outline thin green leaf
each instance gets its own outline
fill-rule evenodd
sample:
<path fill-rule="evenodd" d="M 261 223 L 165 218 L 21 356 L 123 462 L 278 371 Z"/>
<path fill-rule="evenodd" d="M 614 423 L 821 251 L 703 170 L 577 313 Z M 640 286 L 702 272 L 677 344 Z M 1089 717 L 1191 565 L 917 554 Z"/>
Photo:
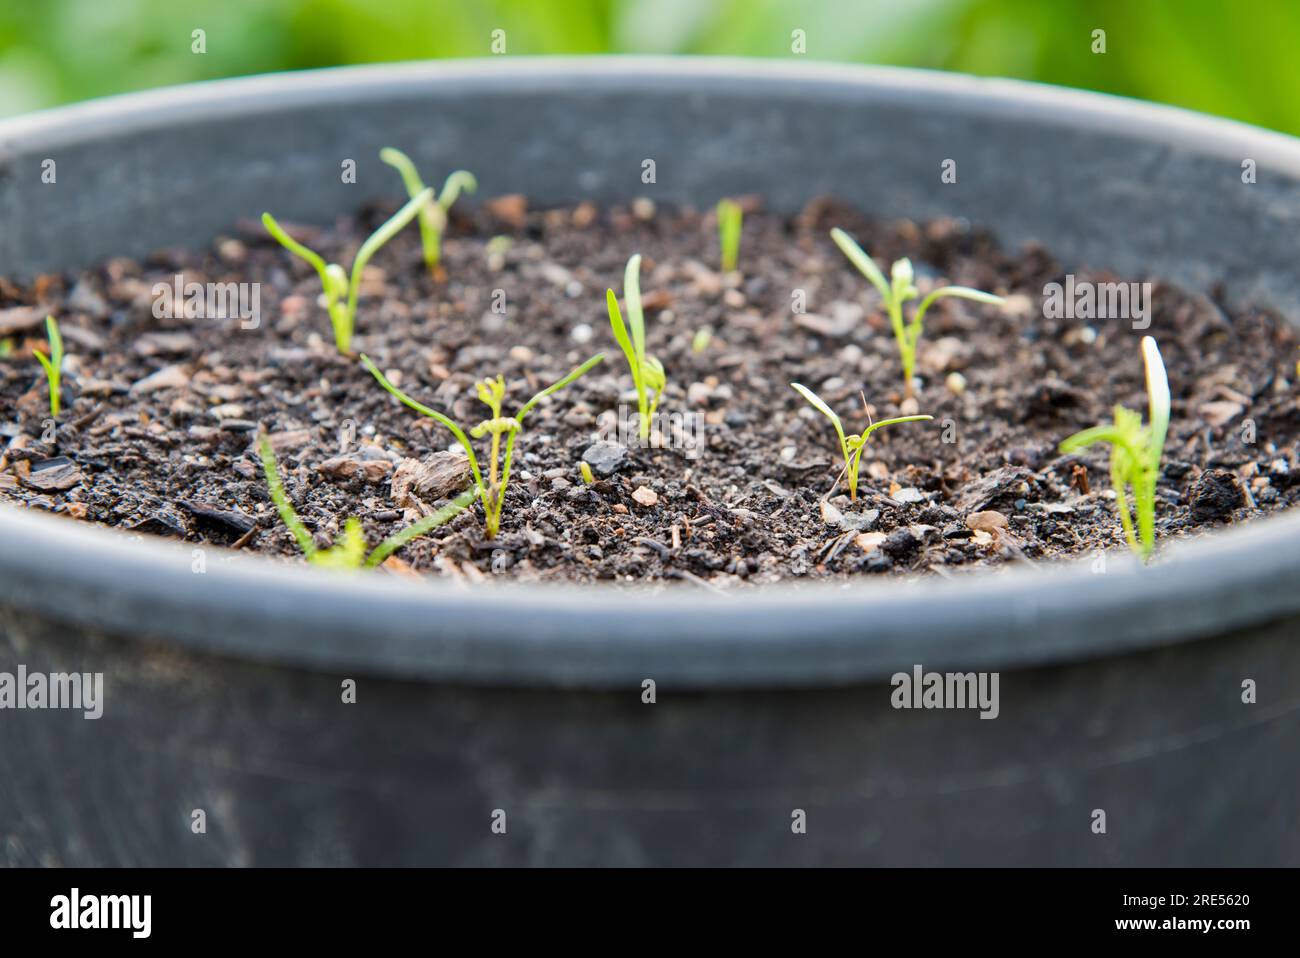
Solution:
<path fill-rule="evenodd" d="M 292 253 L 303 259 L 312 265 L 318 273 L 323 286 L 328 292 L 329 286 L 329 280 L 327 276 L 327 264 L 321 256 L 288 235 L 268 211 L 262 214 L 262 223 L 267 230 L 278 242 Z"/>
<path fill-rule="evenodd" d="M 365 545 L 363 531 L 360 521 L 355 517 L 349 517 L 345 522 L 343 533 L 334 546 L 324 550 L 319 550 L 309 557 L 309 561 L 317 566 L 352 571 L 360 568 L 365 552 Z"/>
<path fill-rule="evenodd" d="M 840 417 L 818 396 L 810 389 L 798 383 L 789 384 L 806 400 L 831 421 L 837 433 L 844 456 L 848 459 L 848 444 Z"/>
<path fill-rule="evenodd" d="M 364 563 L 366 568 L 373 568 L 385 561 L 388 557 L 413 539 L 423 535 L 444 524 L 470 505 L 479 496 L 480 491 L 477 486 L 471 486 L 447 504 L 425 517 L 386 539 L 369 554 Z"/>
<path fill-rule="evenodd" d="M 403 152 L 393 147 L 384 147 L 379 154 L 382 161 L 396 169 L 400 174 L 409 197 L 414 198 L 426 188 L 413 161 Z"/>
<path fill-rule="evenodd" d="M 604 360 L 604 354 L 597 354 L 569 372 L 566 376 L 537 393 L 523 405 L 514 418 L 522 424 L 524 417 L 539 401 L 570 384 Z"/>
<path fill-rule="evenodd" d="M 833 228 L 830 235 L 842 252 L 873 284 L 887 303 L 893 298 L 890 284 L 882 272 L 869 255 L 844 231 L 838 228 Z"/>
<path fill-rule="evenodd" d="M 1167 434 L 1171 408 L 1171 398 L 1167 375 L 1157 343 L 1151 336 L 1144 336 L 1141 343 L 1145 367 L 1149 406 L 1150 438 L 1149 442 L 1150 468 L 1157 472 Z"/>
<path fill-rule="evenodd" d="M 1128 438 L 1112 424 L 1105 424 L 1083 430 L 1068 437 L 1060 443 L 1059 449 L 1062 454 L 1069 454 L 1100 442 L 1105 442 L 1114 445 L 1124 445 Z"/>
<path fill-rule="evenodd" d="M 732 200 L 724 198 L 718 202 L 716 213 L 719 231 L 720 265 L 725 273 L 736 270 L 743 223 L 743 211 L 739 204 Z"/>
<path fill-rule="evenodd" d="M 54 370 L 61 370 L 62 362 L 64 355 L 64 348 L 62 336 L 57 323 L 52 316 L 47 315 L 45 323 L 50 350 L 50 356 Z"/>
<path fill-rule="evenodd" d="M 432 188 L 426 188 L 410 200 L 364 242 L 358 252 L 353 264 L 349 286 L 347 313 L 349 325 L 354 322 L 361 275 L 365 266 L 376 251 L 388 242 L 392 237 L 409 223 L 432 198 L 433 192 Z"/>
<path fill-rule="evenodd" d="M 1007 302 L 1004 298 L 975 289 L 959 286 L 945 286 L 933 291 L 925 297 L 917 308 L 912 321 L 912 327 L 916 329 L 918 338 L 921 321 L 925 313 L 934 302 L 941 298 L 948 297 L 965 299 L 991 305 L 1001 306 Z"/>
<path fill-rule="evenodd" d="M 873 423 L 861 434 L 863 445 L 872 432 L 882 427 L 895 424 L 908 422 L 932 420 L 934 417 L 931 415 L 912 415 L 881 420 Z"/>
<path fill-rule="evenodd" d="M 625 273 L 624 295 L 628 311 L 628 317 L 635 353 L 638 359 L 642 359 L 646 356 L 644 319 L 639 286 L 640 254 L 634 254 L 627 263 Z"/>
<path fill-rule="evenodd" d="M 414 400 L 389 381 L 366 354 L 362 354 L 360 360 L 362 364 L 387 391 L 408 407 L 433 419 L 449 429 L 467 454 L 477 485 L 482 486 L 482 480 L 474 450 L 463 430 L 449 417 Z"/>
<path fill-rule="evenodd" d="M 607 289 L 607 305 L 612 331 L 628 362 L 638 393 L 643 390 L 639 358 L 623 320 L 617 298 L 612 289 Z"/>
<path fill-rule="evenodd" d="M 472 174 L 464 170 L 455 170 L 446 179 L 438 199 L 438 204 L 444 211 L 449 209 L 455 202 L 462 192 L 475 193 L 477 189 L 477 180 Z"/>
<path fill-rule="evenodd" d="M 278 468 L 271 444 L 265 436 L 261 436 L 258 441 L 258 448 L 270 496 L 282 521 L 294 537 L 305 556 L 310 560 L 317 551 L 313 539 L 300 520 L 292 504 L 285 493 L 278 474 Z"/>

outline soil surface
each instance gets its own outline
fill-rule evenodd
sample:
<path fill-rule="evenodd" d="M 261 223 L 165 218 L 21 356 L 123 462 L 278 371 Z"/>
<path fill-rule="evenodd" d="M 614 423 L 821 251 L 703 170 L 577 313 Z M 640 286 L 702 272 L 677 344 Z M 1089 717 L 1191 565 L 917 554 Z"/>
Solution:
<path fill-rule="evenodd" d="M 827 199 L 788 219 L 747 206 L 738 274 L 720 275 L 713 214 L 650 206 L 528 210 L 522 198 L 508 196 L 451 218 L 439 278 L 425 270 L 414 226 L 379 252 L 365 274 L 354 343 L 409 394 L 470 428 L 486 417 L 474 381 L 501 373 L 508 385 L 505 413 L 597 351 L 606 362 L 532 411 L 520 434 L 499 536 L 485 540 L 479 504 L 398 552 L 389 571 L 466 579 L 685 580 L 710 589 L 781 580 L 933 573 L 1091 555 L 1125 546 L 1109 483 L 1107 446 L 1060 456 L 1062 438 L 1109 418 L 1116 402 L 1147 413 L 1138 331 L 1126 320 L 1045 319 L 1042 288 L 1065 273 L 1041 247 L 1004 252 L 990 235 L 959 221 L 878 223 Z M 467 477 L 448 430 L 397 403 L 351 358 L 336 353 L 315 272 L 248 223 L 204 252 L 162 251 L 140 263 L 119 258 L 78 276 L 43 276 L 30 286 L 0 281 L 0 499 L 140 533 L 236 547 L 301 561 L 301 553 L 272 508 L 253 442 L 261 429 L 271 435 L 287 493 L 319 544 L 332 543 L 349 515 L 360 518 L 371 546 L 441 504 Z M 1296 336 L 1275 313 L 1235 311 L 1154 280 L 1152 325 L 1168 369 L 1174 404 L 1156 515 L 1159 544 L 1285 509 L 1300 501 Z M 882 264 L 910 256 L 923 291 L 940 279 L 1009 296 L 1006 309 L 943 299 L 930 311 L 919 350 L 917 407 L 936 419 L 876 431 L 864 456 L 858 501 L 845 496 L 833 427 L 788 385 L 806 383 L 840 413 L 849 432 L 904 411 L 899 356 L 877 294 L 828 239 L 830 226 L 846 228 Z M 624 264 L 640 251 L 649 348 L 668 370 L 660 449 L 618 443 L 619 402 L 635 413 L 630 376 L 604 311 L 607 285 L 621 295 Z M 186 282 L 260 283 L 260 325 L 246 330 L 238 318 L 155 318 L 155 287 L 180 273 Z M 61 416 L 51 431 L 43 372 L 32 357 L 46 311 L 59 319 L 67 347 Z M 344 265 L 391 206 L 322 228 L 292 227 L 296 236 Z M 686 412 L 698 415 L 706 447 L 689 450 Z M 1149 279 L 1077 272 L 1080 282 Z M 584 455 L 594 468 L 590 485 L 579 471 Z"/>

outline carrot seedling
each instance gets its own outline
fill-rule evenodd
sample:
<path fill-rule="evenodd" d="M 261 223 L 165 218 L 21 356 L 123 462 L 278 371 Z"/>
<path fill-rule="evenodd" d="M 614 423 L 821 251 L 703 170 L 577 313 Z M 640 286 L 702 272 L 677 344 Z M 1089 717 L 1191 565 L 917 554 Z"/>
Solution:
<path fill-rule="evenodd" d="M 914 271 L 909 259 L 905 258 L 893 262 L 889 281 L 872 259 L 843 229 L 831 229 L 831 236 L 842 252 L 877 289 L 886 308 L 901 357 L 905 383 L 905 397 L 914 396 L 914 374 L 917 346 L 922 334 L 924 314 L 936 300 L 946 297 L 956 297 L 996 306 L 1005 305 L 1005 300 L 998 296 L 963 286 L 945 286 L 931 291 L 914 310 L 910 321 L 905 324 L 903 318 L 903 304 L 917 298 L 920 294 L 914 283 Z"/>
<path fill-rule="evenodd" d="M 367 555 L 361 524 L 357 518 L 351 516 L 345 521 L 343 533 L 332 547 L 319 549 L 302 523 L 283 489 L 275 457 L 269 440 L 264 436 L 259 439 L 258 448 L 269 493 L 279 516 L 289 530 L 310 563 L 324 567 L 351 570 L 376 567 L 409 541 L 444 524 L 473 502 L 479 490 L 472 487 L 429 515 L 389 537 Z"/>
<path fill-rule="evenodd" d="M 1171 403 L 1167 374 L 1157 345 L 1153 337 L 1147 336 L 1141 340 L 1149 405 L 1149 421 L 1144 427 L 1140 414 L 1117 404 L 1114 408 L 1113 421 L 1074 434 L 1060 444 L 1060 452 L 1069 454 L 1098 442 L 1110 443 L 1111 449 L 1110 469 L 1112 486 L 1126 540 L 1134 553 L 1145 562 L 1154 548 L 1154 516 L 1156 488 L 1160 470 L 1160 462 L 1168 429 Z M 1133 510 L 1131 514 L 1128 498 L 1129 488 L 1133 496 Z"/>
<path fill-rule="evenodd" d="M 718 226 L 721 269 L 724 273 L 736 270 L 743 223 L 743 211 L 740 205 L 733 200 L 725 198 L 719 201 L 716 211 Z"/>
<path fill-rule="evenodd" d="M 412 198 L 362 244 L 355 257 L 350 277 L 338 263 L 327 264 L 320 255 L 291 238 L 268 212 L 263 212 L 262 221 L 266 229 L 281 245 L 313 266 L 320 277 L 337 347 L 340 353 L 349 354 L 354 326 L 361 277 L 365 266 L 374 254 L 414 218 L 433 199 L 433 189 L 426 189 Z"/>
<path fill-rule="evenodd" d="M 47 377 L 49 397 L 49 406 L 52 417 L 57 418 L 61 405 L 61 369 L 64 356 L 63 341 L 56 322 L 51 315 L 46 317 L 46 326 L 49 351 L 49 356 L 39 350 L 34 350 L 34 355 L 41 364 Z"/>
<path fill-rule="evenodd" d="M 857 496 L 858 477 L 862 454 L 872 432 L 884 426 L 900 423 L 934 419 L 929 415 L 915 415 L 893 418 L 870 423 L 867 429 L 859 435 L 847 435 L 839 416 L 818 396 L 810 389 L 798 383 L 791 383 L 792 387 L 815 408 L 830 420 L 836 431 L 845 465 L 842 472 L 845 476 L 851 499 L 856 500 Z"/>
<path fill-rule="evenodd" d="M 464 170 L 457 170 L 448 175 L 441 192 L 435 199 L 421 208 L 419 218 L 424 260 L 431 273 L 437 270 L 441 254 L 441 239 L 448 220 L 448 211 L 462 192 L 474 193 L 477 188 L 476 177 Z M 403 152 L 395 148 L 387 147 L 380 151 L 380 158 L 399 172 L 410 197 L 414 198 L 423 193 L 426 188 L 412 160 Z"/>
<path fill-rule="evenodd" d="M 527 413 L 543 399 L 575 381 L 603 360 L 603 354 L 592 357 L 559 380 L 537 393 L 523 405 L 513 417 L 502 416 L 501 409 L 505 394 L 505 384 L 502 377 L 481 380 L 476 385 L 478 397 L 488 408 L 491 415 L 472 429 L 468 434 L 450 418 L 412 399 L 390 382 L 368 357 L 362 353 L 362 364 L 386 390 L 408 407 L 435 420 L 449 430 L 467 455 L 474 481 L 484 508 L 486 538 L 491 539 L 498 533 L 510 472 L 514 445 Z M 485 482 L 470 436 L 476 439 L 491 436 L 488 476 Z"/>
<path fill-rule="evenodd" d="M 640 254 L 635 254 L 628 261 L 625 272 L 624 291 L 631 331 L 630 335 L 619 308 L 618 301 L 612 289 L 607 289 L 607 308 L 613 333 L 627 360 L 637 393 L 638 401 L 640 439 L 645 440 L 649 437 L 652 420 L 666 384 L 666 375 L 661 362 L 646 352 L 644 319 L 639 287 Z"/>

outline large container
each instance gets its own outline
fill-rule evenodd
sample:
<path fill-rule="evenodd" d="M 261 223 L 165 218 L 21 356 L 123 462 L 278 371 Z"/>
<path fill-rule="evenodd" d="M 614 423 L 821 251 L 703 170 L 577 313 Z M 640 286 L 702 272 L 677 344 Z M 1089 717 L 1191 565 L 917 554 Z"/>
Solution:
<path fill-rule="evenodd" d="M 1300 516 L 1290 515 L 1175 547 L 1152 569 L 1113 556 L 1104 575 L 1087 564 L 906 584 L 866 579 L 846 587 L 759 590 L 728 599 L 685 586 L 632 595 L 594 587 L 499 587 L 487 594 L 372 575 L 345 576 L 208 550 L 205 573 L 195 573 L 191 545 L 146 540 L 0 506 L 0 672 L 104 672 L 105 707 L 98 721 L 71 711 L 0 711 L 0 861 L 18 864 L 1300 864 Z M 474 169 L 485 193 L 524 192 L 536 201 L 657 199 L 707 204 L 723 194 L 762 193 L 772 208 L 794 210 L 815 194 L 834 193 L 881 216 L 959 215 L 994 229 L 1008 245 L 1037 238 L 1064 261 L 1165 278 L 1298 312 L 1300 282 L 1291 241 L 1300 211 L 1300 145 L 1281 136 L 1165 108 L 1027 85 L 893 70 L 622 58 L 360 68 L 229 81 L 111 99 L 0 123 L 0 276 L 85 267 L 107 256 L 194 245 L 269 206 L 289 219 L 318 222 L 392 189 L 376 151 L 398 143 L 432 169 Z M 915 667 L 999 672 L 999 716 L 892 708 L 890 675 Z M 940 183 L 943 160 L 958 160 L 958 185 Z M 341 161 L 358 162 L 358 185 L 340 183 Z M 40 183 L 45 158 L 57 160 L 58 184 Z M 644 158 L 656 160 L 657 184 L 641 184 Z M 1241 182 L 1243 160 L 1256 161 L 1256 183 Z M 356 704 L 342 702 L 345 680 L 356 681 Z M 1257 682 L 1257 702 L 1242 702 L 1245 681 Z M 656 703 L 643 703 L 643 682 L 654 680 Z"/>

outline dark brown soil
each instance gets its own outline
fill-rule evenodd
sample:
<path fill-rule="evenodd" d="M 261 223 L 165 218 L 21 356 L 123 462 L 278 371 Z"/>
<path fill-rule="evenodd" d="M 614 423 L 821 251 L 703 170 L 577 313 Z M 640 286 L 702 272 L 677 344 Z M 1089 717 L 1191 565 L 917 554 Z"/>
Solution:
<path fill-rule="evenodd" d="M 455 219 L 444 245 L 445 281 L 425 273 L 414 227 L 379 253 L 366 277 L 355 342 L 410 393 L 469 427 L 485 418 L 473 382 L 501 372 L 508 383 L 507 411 L 598 350 L 607 362 L 533 412 L 520 439 L 500 536 L 485 542 L 479 506 L 402 550 L 395 569 L 462 578 L 686 580 L 708 586 L 886 573 L 939 572 L 1084 555 L 1123 546 L 1103 446 L 1066 458 L 1056 451 L 1061 438 L 1109 417 L 1116 402 L 1147 411 L 1138 337 L 1127 321 L 1045 320 L 1041 291 L 1063 273 L 1042 248 L 1006 253 L 986 234 L 957 221 L 878 223 L 824 201 L 791 220 L 751 210 L 745 221 L 739 276 L 719 276 L 713 218 L 693 211 L 581 207 L 526 213 L 507 200 Z M 315 273 L 249 226 L 202 254 L 165 250 L 142 264 L 119 259 L 79 276 L 47 276 L 27 287 L 0 279 L 0 339 L 11 343 L 0 377 L 0 498 L 128 530 L 296 557 L 299 552 L 271 506 L 252 443 L 259 428 L 272 434 L 288 494 L 321 544 L 337 536 L 347 516 L 360 516 L 372 545 L 438 503 L 426 487 L 407 488 L 413 463 L 454 445 L 446 430 L 396 403 L 356 362 L 335 353 Z M 1285 509 L 1300 499 L 1295 335 L 1276 314 L 1236 312 L 1156 282 L 1151 329 L 1163 352 L 1175 400 L 1156 517 L 1160 543 Z M 847 228 L 880 262 L 910 255 L 923 288 L 939 277 L 1012 297 L 1005 311 L 949 299 L 932 309 L 921 345 L 919 407 L 936 421 L 881 429 L 867 450 L 858 502 L 830 489 L 841 467 L 830 424 L 788 387 L 793 380 L 812 386 L 858 431 L 867 423 L 863 394 L 876 418 L 899 415 L 901 375 L 897 351 L 874 291 L 831 244 L 827 230 Z M 625 261 L 641 251 L 649 344 L 669 372 L 663 411 L 703 413 L 708 447 L 692 460 L 679 449 L 632 448 L 613 474 L 584 485 L 578 463 L 601 434 L 609 436 L 631 379 L 605 318 L 604 289 L 621 290 Z M 190 282 L 261 282 L 262 325 L 247 331 L 234 319 L 154 319 L 152 287 L 179 272 Z M 43 374 L 31 355 L 46 310 L 59 317 L 68 348 L 62 416 L 49 436 Z M 298 234 L 344 264 L 383 211 L 367 210 L 360 219 Z M 807 314 L 791 311 L 795 290 L 806 293 Z M 692 348 L 701 327 L 714 331 L 706 349 Z M 491 309 L 497 289 L 505 291 L 506 315 Z"/>

